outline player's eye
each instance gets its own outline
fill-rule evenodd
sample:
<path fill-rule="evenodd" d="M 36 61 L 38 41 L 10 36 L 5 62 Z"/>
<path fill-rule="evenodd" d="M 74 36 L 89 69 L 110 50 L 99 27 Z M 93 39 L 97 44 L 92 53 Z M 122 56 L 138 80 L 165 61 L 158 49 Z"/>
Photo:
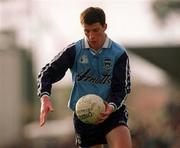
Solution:
<path fill-rule="evenodd" d="M 85 33 L 89 33 L 90 31 L 85 29 L 84 31 Z"/>
<path fill-rule="evenodd" d="M 99 29 L 97 28 L 92 30 L 94 31 L 92 32 L 99 32 Z"/>

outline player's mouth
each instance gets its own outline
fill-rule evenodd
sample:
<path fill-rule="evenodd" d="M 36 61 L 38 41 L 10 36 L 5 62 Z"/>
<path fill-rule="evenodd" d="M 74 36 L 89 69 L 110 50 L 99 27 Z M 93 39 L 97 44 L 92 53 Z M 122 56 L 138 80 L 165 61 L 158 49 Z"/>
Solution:
<path fill-rule="evenodd" d="M 88 42 L 92 45 L 96 45 L 97 43 L 97 41 L 90 41 Z"/>

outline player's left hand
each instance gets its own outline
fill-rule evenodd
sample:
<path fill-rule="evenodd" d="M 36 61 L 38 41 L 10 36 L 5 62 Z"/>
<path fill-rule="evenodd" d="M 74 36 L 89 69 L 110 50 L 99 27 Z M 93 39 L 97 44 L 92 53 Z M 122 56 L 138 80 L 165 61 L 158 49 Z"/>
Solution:
<path fill-rule="evenodd" d="M 105 111 L 101 113 L 101 114 L 96 123 L 97 124 L 104 122 L 109 116 L 113 111 L 113 107 L 106 102 L 104 102 L 105 106 Z"/>

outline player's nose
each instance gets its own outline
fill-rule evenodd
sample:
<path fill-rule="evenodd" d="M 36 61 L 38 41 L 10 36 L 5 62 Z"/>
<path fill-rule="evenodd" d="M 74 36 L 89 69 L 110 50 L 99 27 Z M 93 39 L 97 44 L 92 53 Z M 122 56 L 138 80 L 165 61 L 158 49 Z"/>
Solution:
<path fill-rule="evenodd" d="M 95 36 L 93 32 L 90 32 L 89 35 L 89 40 L 92 41 L 95 39 Z"/>

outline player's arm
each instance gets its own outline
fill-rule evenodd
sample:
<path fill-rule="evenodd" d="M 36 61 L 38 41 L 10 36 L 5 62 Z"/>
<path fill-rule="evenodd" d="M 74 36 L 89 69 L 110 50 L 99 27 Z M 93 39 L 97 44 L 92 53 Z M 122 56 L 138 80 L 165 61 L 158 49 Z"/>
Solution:
<path fill-rule="evenodd" d="M 129 61 L 128 56 L 126 52 L 124 52 L 120 57 L 115 64 L 114 68 L 113 69 L 113 73 L 111 85 L 111 93 L 109 99 L 108 97 L 108 102 L 105 102 L 105 106 L 106 106 L 105 112 L 101 113 L 101 117 L 98 121 L 97 124 L 102 122 L 107 119 L 110 114 L 115 111 L 121 107 L 126 98 L 128 93 L 130 93 L 130 74 Z"/>
<path fill-rule="evenodd" d="M 40 125 L 43 126 L 46 120 L 48 112 L 53 110 L 52 104 L 49 95 L 50 97 L 51 92 L 52 84 L 62 79 L 66 72 L 69 67 L 70 69 L 73 65 L 75 57 L 75 46 L 71 46 L 63 51 L 63 52 L 59 54 L 48 64 L 44 67 L 43 66 L 42 70 L 38 76 L 38 95 L 41 99 L 41 103 L 40 118 Z"/>
<path fill-rule="evenodd" d="M 109 105 L 110 105 L 116 110 L 120 108 L 124 102 L 127 96 L 130 92 L 130 88 L 131 84 L 130 79 L 130 71 L 129 60 L 128 56 L 126 52 L 124 52 L 119 58 L 115 64 L 113 71 L 111 86 L 111 93 L 109 98 L 108 99 Z"/>
<path fill-rule="evenodd" d="M 40 97 L 44 95 L 49 95 L 51 94 L 51 90 L 52 84 L 62 79 L 64 76 L 68 68 L 71 68 L 73 66 L 75 57 L 75 45 L 65 49 L 64 51 L 59 53 L 50 63 L 46 64 L 46 66 L 42 68 L 42 69 L 38 76 L 38 96 Z"/>

